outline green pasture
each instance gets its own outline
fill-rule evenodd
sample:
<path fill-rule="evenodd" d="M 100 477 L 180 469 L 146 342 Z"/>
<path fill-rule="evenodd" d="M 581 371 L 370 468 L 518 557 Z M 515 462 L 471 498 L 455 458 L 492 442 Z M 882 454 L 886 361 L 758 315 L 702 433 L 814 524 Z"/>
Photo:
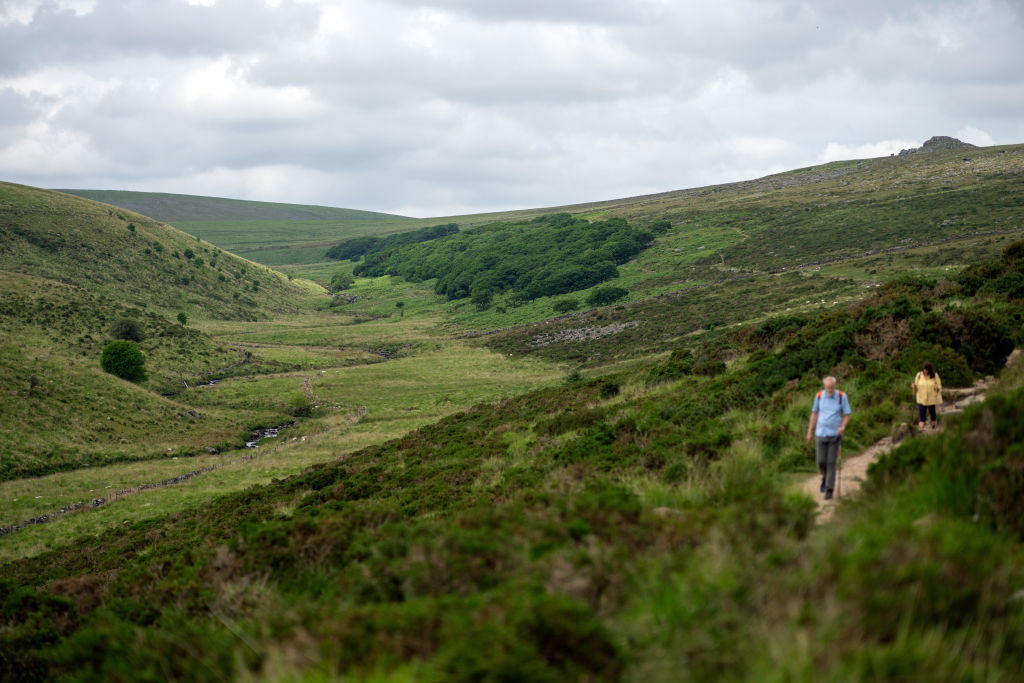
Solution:
<path fill-rule="evenodd" d="M 402 435 L 447 415 L 483 402 L 495 401 L 560 380 L 566 370 L 542 361 L 513 359 L 462 344 L 448 343 L 440 348 L 385 362 L 379 357 L 364 358 L 371 364 L 343 366 L 354 357 L 323 348 L 261 347 L 252 350 L 277 362 L 305 363 L 313 371 L 227 379 L 213 386 L 195 387 L 176 396 L 179 404 L 197 406 L 204 416 L 250 416 L 251 424 L 270 426 L 296 420 L 288 415 L 290 397 L 311 391 L 314 419 L 303 421 L 263 444 L 261 452 L 280 445 L 282 449 L 248 462 L 240 459 L 252 451 L 239 450 L 185 457 L 179 452 L 180 436 L 172 449 L 159 440 L 147 441 L 147 462 L 119 463 L 0 483 L 0 524 L 9 524 L 52 511 L 70 503 L 92 500 L 112 491 L 166 479 L 214 464 L 226 466 L 175 486 L 148 491 L 101 508 L 66 515 L 48 525 L 28 529 L 0 541 L 0 562 L 21 557 L 61 544 L 83 533 L 94 534 L 126 520 L 133 522 L 184 510 L 218 495 L 300 472 L 305 468 Z M 204 417 L 194 429 L 205 427 L 212 417 Z M 206 443 L 220 443 L 206 432 Z"/>

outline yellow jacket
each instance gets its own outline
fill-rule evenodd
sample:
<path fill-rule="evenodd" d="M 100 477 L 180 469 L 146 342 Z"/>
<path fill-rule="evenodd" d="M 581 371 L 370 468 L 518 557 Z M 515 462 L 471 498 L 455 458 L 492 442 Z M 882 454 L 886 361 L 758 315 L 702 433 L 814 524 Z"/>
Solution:
<path fill-rule="evenodd" d="M 937 372 L 934 377 L 929 377 L 923 372 L 918 372 L 915 378 L 914 384 L 916 385 L 916 400 L 918 404 L 925 405 L 938 405 L 942 403 L 941 390 L 941 381 Z"/>

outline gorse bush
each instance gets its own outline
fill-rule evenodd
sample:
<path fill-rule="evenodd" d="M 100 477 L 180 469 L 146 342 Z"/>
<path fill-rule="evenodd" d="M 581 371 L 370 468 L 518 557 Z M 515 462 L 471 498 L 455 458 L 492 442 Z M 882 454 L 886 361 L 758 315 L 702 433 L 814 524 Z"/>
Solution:
<path fill-rule="evenodd" d="M 124 340 L 118 340 L 109 343 L 102 350 L 100 362 L 103 370 L 126 380 L 134 382 L 140 382 L 146 380 L 145 359 L 141 351 L 132 341 Z"/>

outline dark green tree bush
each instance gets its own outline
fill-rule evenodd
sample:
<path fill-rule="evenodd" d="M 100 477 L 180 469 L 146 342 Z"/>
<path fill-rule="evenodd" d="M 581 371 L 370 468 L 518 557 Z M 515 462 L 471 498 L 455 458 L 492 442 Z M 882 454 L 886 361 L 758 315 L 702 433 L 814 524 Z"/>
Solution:
<path fill-rule="evenodd" d="M 415 283 L 436 278 L 435 291 L 452 299 L 468 298 L 478 289 L 490 288 L 497 294 L 511 292 L 509 304 L 586 289 L 618 276 L 617 264 L 625 263 L 655 239 L 650 232 L 633 229 L 625 220 L 616 218 L 594 223 L 566 214 L 556 214 L 521 223 L 497 223 L 442 237 L 429 242 L 403 245 L 392 249 L 369 253 L 353 274 L 375 277 L 387 274 L 399 276 Z"/>
<path fill-rule="evenodd" d="M 413 244 L 432 240 L 459 232 L 458 226 L 454 223 L 449 223 L 396 234 L 382 238 L 376 237 L 360 237 L 352 238 L 330 248 L 325 255 L 331 259 L 358 261 L 366 254 L 377 252 L 384 252 L 406 244 Z"/>
<path fill-rule="evenodd" d="M 102 351 L 100 360 L 102 369 L 109 373 L 132 382 L 140 382 L 146 380 L 146 374 L 144 366 L 145 360 L 142 353 L 134 342 L 127 340 L 115 340 L 106 345 Z"/>
<path fill-rule="evenodd" d="M 490 306 L 494 296 L 494 290 L 485 285 L 474 288 L 471 297 L 471 301 L 478 311 L 482 311 L 487 309 Z"/>
<path fill-rule="evenodd" d="M 587 304 L 594 306 L 604 306 L 612 303 L 628 295 L 628 290 L 624 288 L 611 286 L 594 289 L 587 298 Z"/>
<path fill-rule="evenodd" d="M 187 325 L 188 320 L 187 315 L 183 312 L 179 312 L 176 317 L 178 323 L 183 326 Z"/>
<path fill-rule="evenodd" d="M 344 290 L 350 287 L 355 283 L 354 279 L 349 273 L 340 272 L 331 277 L 330 284 L 330 291 L 336 293 Z"/>
<path fill-rule="evenodd" d="M 554 302 L 552 306 L 554 312 L 561 314 L 567 313 L 575 310 L 579 308 L 579 301 L 574 298 L 564 298 Z"/>

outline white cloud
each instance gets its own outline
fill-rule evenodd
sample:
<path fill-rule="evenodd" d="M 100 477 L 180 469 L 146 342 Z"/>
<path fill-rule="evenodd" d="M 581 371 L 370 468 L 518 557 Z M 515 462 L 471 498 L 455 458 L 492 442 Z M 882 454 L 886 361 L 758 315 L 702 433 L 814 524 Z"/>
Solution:
<path fill-rule="evenodd" d="M 58 11 L 70 10 L 77 15 L 83 15 L 93 11 L 97 0 L 5 0 L 0 6 L 0 27 L 16 22 L 25 25 L 30 23 L 38 10 L 45 4 Z"/>
<path fill-rule="evenodd" d="M 819 157 L 820 162 L 829 162 L 838 160 L 876 158 L 895 154 L 904 149 L 914 148 L 920 146 L 920 142 L 905 140 L 887 140 L 858 144 L 848 144 L 833 142 L 829 142 Z"/>
<path fill-rule="evenodd" d="M 169 88 L 175 105 L 180 112 L 191 118 L 240 123 L 258 121 L 301 120 L 318 113 L 321 109 L 307 88 L 298 86 L 272 87 L 254 84 L 247 78 L 245 67 L 236 65 L 231 59 L 223 58 L 191 70 Z"/>
<path fill-rule="evenodd" d="M 18 137 L 0 149 L 0 173 L 9 176 L 23 175 L 36 177 L 51 174 L 84 174 L 102 172 L 105 165 L 85 135 L 80 132 L 55 128 L 46 123 L 34 123 L 18 131 Z"/>
<path fill-rule="evenodd" d="M 965 142 L 979 146 L 991 146 L 996 144 L 991 135 L 984 131 L 971 125 L 967 125 L 956 132 L 955 137 Z"/>

